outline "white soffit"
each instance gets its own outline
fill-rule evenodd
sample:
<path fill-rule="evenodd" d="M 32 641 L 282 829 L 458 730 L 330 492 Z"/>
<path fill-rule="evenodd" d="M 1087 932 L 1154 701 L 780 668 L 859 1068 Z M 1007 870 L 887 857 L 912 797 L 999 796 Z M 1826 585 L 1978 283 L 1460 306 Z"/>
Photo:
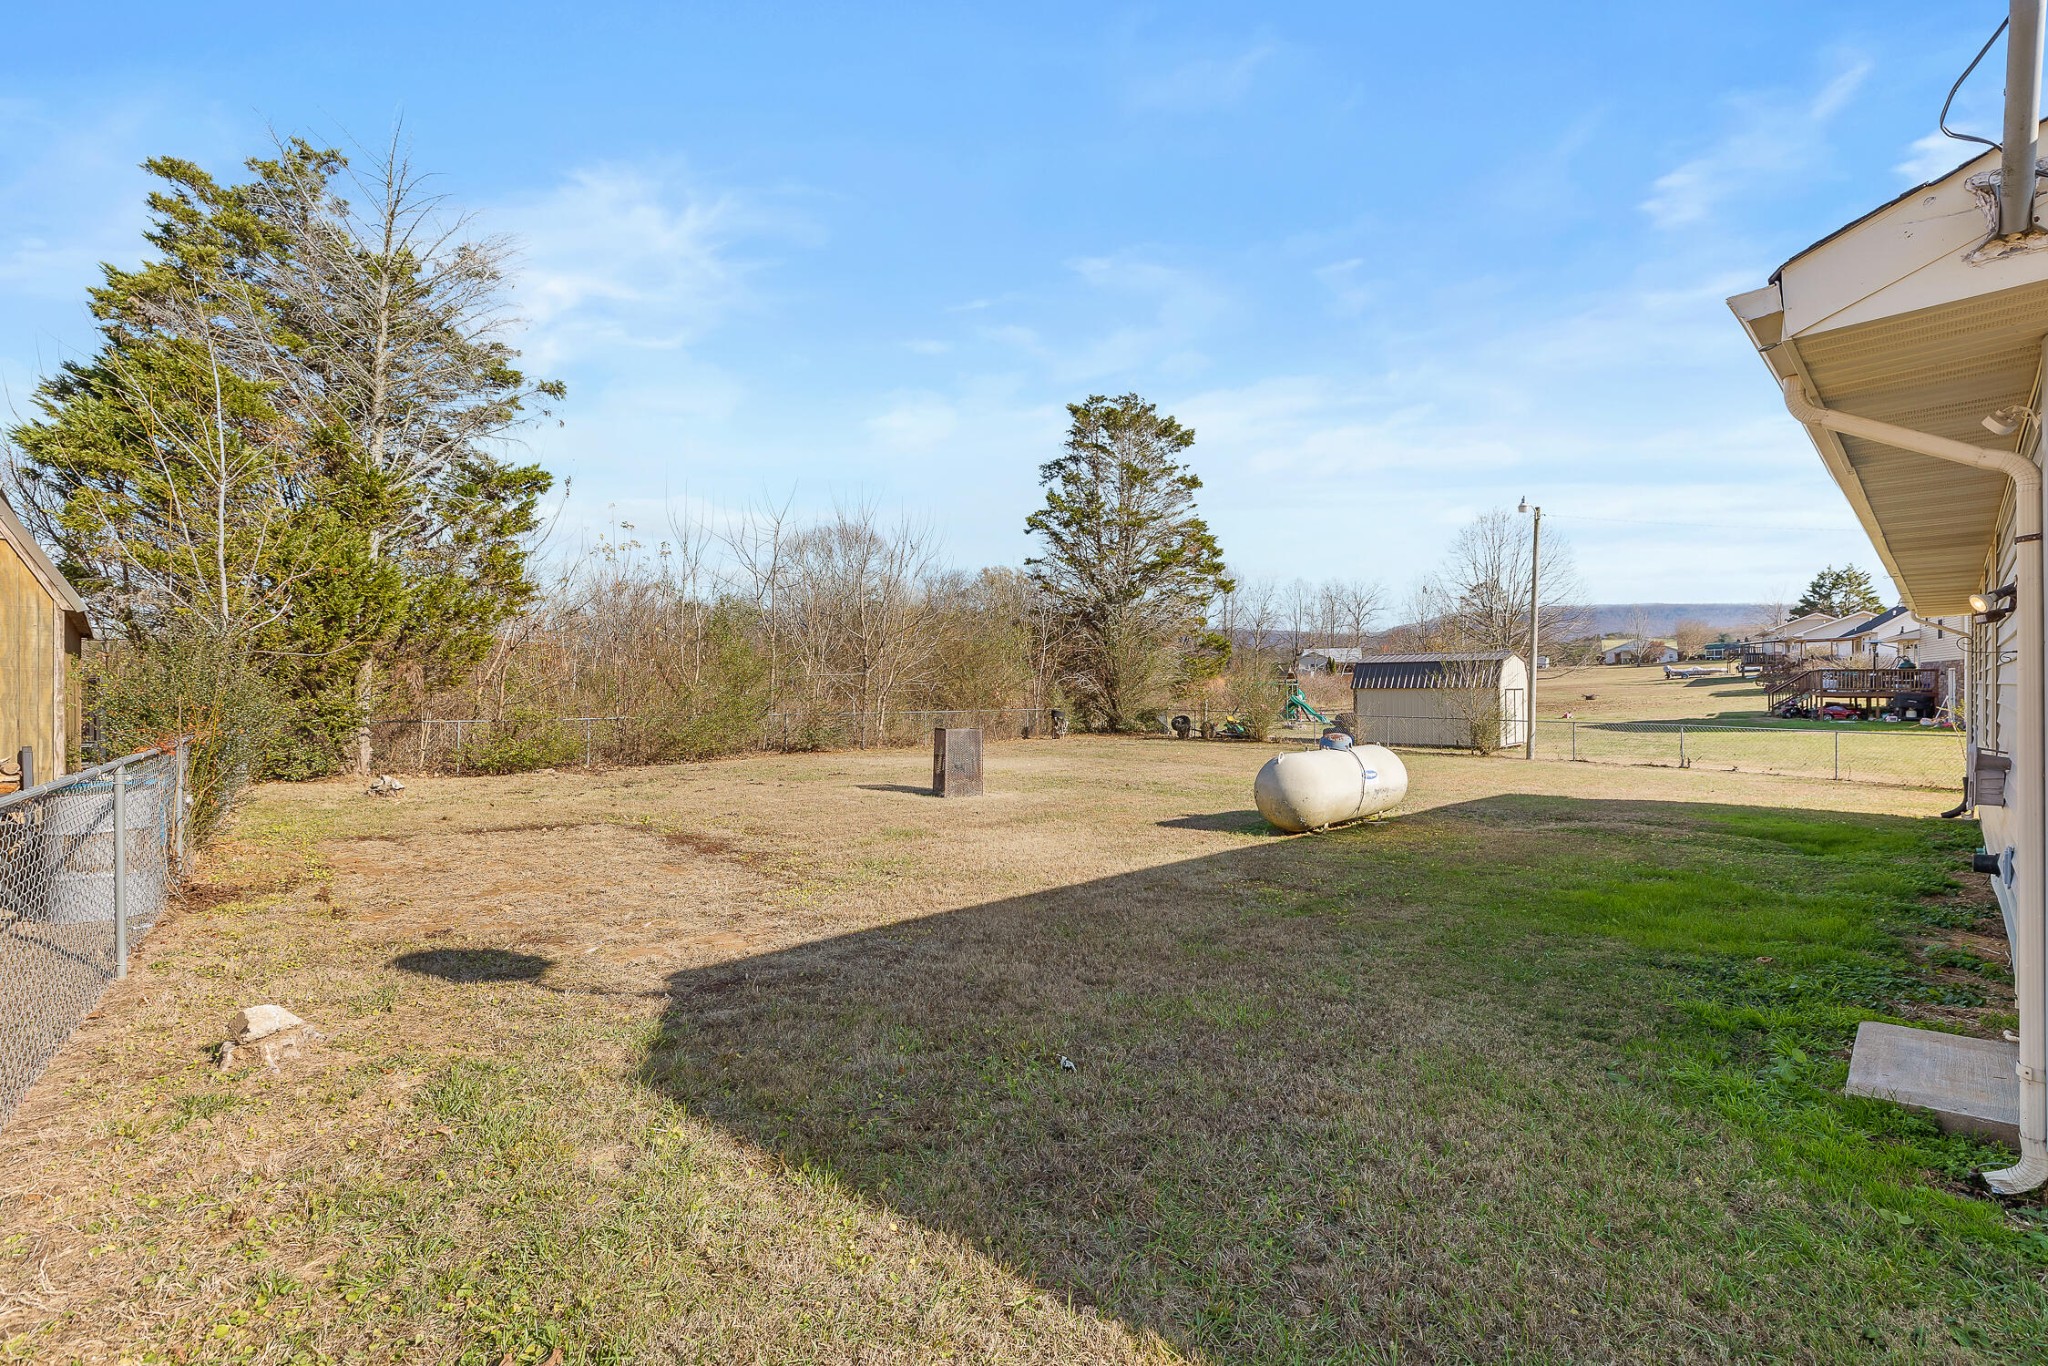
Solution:
<path fill-rule="evenodd" d="M 2017 438 L 1992 436 L 1980 422 L 2004 405 L 2031 402 L 2048 322 L 2048 248 L 1978 258 L 1990 230 L 1983 204 L 1966 182 L 1997 164 L 1989 152 L 1933 184 L 1923 186 L 1811 247 L 1781 268 L 1771 285 L 1728 300 L 1777 380 L 1798 375 L 1823 406 L 1978 445 L 2013 449 Z M 2005 478 L 1815 428 L 1808 433 L 1914 611 L 1921 615 L 1965 612 L 1967 595 L 1980 587 L 2007 494 Z"/>

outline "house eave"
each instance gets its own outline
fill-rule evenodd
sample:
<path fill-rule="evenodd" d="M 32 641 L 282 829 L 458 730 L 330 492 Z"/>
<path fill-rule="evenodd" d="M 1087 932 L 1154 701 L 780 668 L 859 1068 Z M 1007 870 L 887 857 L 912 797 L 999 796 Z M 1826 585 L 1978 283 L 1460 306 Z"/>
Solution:
<path fill-rule="evenodd" d="M 2048 331 L 2048 249 L 2009 250 L 1990 242 L 1983 175 L 1996 161 L 1987 154 L 1890 201 L 1802 251 L 1778 269 L 1765 286 L 1731 297 L 1728 304 L 1777 384 L 1793 378 L 1824 408 L 1980 446 L 2016 449 L 2020 435 L 1994 436 L 1980 424 L 1998 408 L 2034 403 L 2041 339 Z M 1811 426 L 1807 436 L 1915 615 L 1951 615 L 1967 611 L 1967 595 L 1982 585 L 2007 496 L 2005 479 Z"/>

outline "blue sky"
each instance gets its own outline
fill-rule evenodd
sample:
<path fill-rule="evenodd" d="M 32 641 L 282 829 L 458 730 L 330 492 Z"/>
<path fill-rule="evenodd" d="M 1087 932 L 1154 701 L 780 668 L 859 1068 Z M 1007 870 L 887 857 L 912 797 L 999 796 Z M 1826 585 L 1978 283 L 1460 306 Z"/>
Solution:
<path fill-rule="evenodd" d="M 1136 389 L 1195 427 L 1205 509 L 1234 565 L 1251 575 L 1379 577 L 1398 593 L 1473 513 L 1531 496 L 1567 536 L 1594 600 L 1782 600 L 1824 561 L 1877 562 L 1723 305 L 1801 247 L 1968 152 L 1929 140 L 1944 93 L 2004 11 L 1996 0 L 1964 4 L 1112 6 L 352 5 L 339 10 L 243 6 L 33 6 L 15 12 L 0 66 L 0 380 L 18 411 L 39 373 L 93 344 L 82 302 L 98 261 L 139 257 L 145 156 L 176 152 L 228 174 L 275 130 L 375 145 L 401 116 L 416 157 L 488 230 L 517 238 L 530 368 L 569 382 L 562 427 L 529 433 L 533 453 L 572 482 L 564 543 L 620 517 L 658 538 L 668 509 L 722 510 L 793 496 L 799 511 L 862 498 L 934 525 L 959 564 L 1018 562 L 1040 462 L 1057 450 L 1068 400 Z M 2003 60 L 1995 53 L 1957 105 L 1966 126 L 1994 125 Z"/>

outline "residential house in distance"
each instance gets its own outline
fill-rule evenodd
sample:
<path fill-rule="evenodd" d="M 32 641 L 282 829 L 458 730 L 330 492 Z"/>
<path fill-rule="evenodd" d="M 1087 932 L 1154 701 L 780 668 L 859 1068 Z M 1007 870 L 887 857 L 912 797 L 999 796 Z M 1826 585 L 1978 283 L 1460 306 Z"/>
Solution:
<path fill-rule="evenodd" d="M 1826 613 L 1813 612 L 1801 615 L 1780 624 L 1754 631 L 1737 643 L 1741 653 L 1747 656 L 1773 656 L 1803 658 L 1813 652 L 1826 653 L 1830 651 L 1819 643 L 1839 632 L 1841 619 Z"/>
<path fill-rule="evenodd" d="M 1903 604 L 1879 614 L 1861 614 L 1865 619 L 1841 633 L 1839 639 L 1849 645 L 1848 655 L 1869 659 L 1876 667 L 1891 667 L 1910 656 L 1904 646 L 1909 637 L 1916 637 L 1917 621 Z"/>
<path fill-rule="evenodd" d="M 1323 646 L 1301 651 L 1295 663 L 1296 675 L 1314 672 L 1332 672 L 1338 668 L 1347 668 L 1367 657 L 1364 650 L 1354 647 Z"/>
<path fill-rule="evenodd" d="M 1841 659 L 1858 654 L 1859 634 L 1864 627 L 1875 621 L 1879 614 L 1860 610 L 1834 619 L 1830 630 L 1808 637 L 1805 653 L 1808 658 Z"/>
<path fill-rule="evenodd" d="M 1614 665 L 1663 664 L 1677 662 L 1683 656 L 1673 641 L 1662 639 L 1625 639 L 1603 649 L 1600 657 L 1603 664 Z"/>

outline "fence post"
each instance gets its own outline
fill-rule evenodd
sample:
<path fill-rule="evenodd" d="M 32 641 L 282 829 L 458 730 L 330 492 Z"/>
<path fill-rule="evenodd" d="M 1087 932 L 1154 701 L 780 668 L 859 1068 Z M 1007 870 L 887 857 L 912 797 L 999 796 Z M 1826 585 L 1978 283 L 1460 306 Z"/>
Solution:
<path fill-rule="evenodd" d="M 592 768 L 593 762 L 592 720 L 586 717 L 583 722 L 583 726 L 585 733 L 586 761 L 586 769 Z"/>
<path fill-rule="evenodd" d="M 1840 743 L 1841 733 L 1838 729 L 1832 736 L 1834 780 L 1839 781 L 1841 777 L 1840 752 Z"/>
<path fill-rule="evenodd" d="M 1687 767 L 1685 740 L 1686 733 L 1684 724 L 1682 722 L 1678 727 L 1679 767 Z"/>
<path fill-rule="evenodd" d="M 173 802 L 173 816 L 175 837 L 174 848 L 175 856 L 182 876 L 186 852 L 186 805 L 190 738 L 179 737 L 176 745 Z"/>
<path fill-rule="evenodd" d="M 1569 723 L 1570 731 L 1571 760 L 1578 761 L 1577 732 L 1577 722 L 1574 720 Z"/>
<path fill-rule="evenodd" d="M 115 978 L 125 978 L 128 974 L 127 874 L 126 764 L 115 767 L 113 778 L 114 867 L 113 892 L 115 931 Z"/>

